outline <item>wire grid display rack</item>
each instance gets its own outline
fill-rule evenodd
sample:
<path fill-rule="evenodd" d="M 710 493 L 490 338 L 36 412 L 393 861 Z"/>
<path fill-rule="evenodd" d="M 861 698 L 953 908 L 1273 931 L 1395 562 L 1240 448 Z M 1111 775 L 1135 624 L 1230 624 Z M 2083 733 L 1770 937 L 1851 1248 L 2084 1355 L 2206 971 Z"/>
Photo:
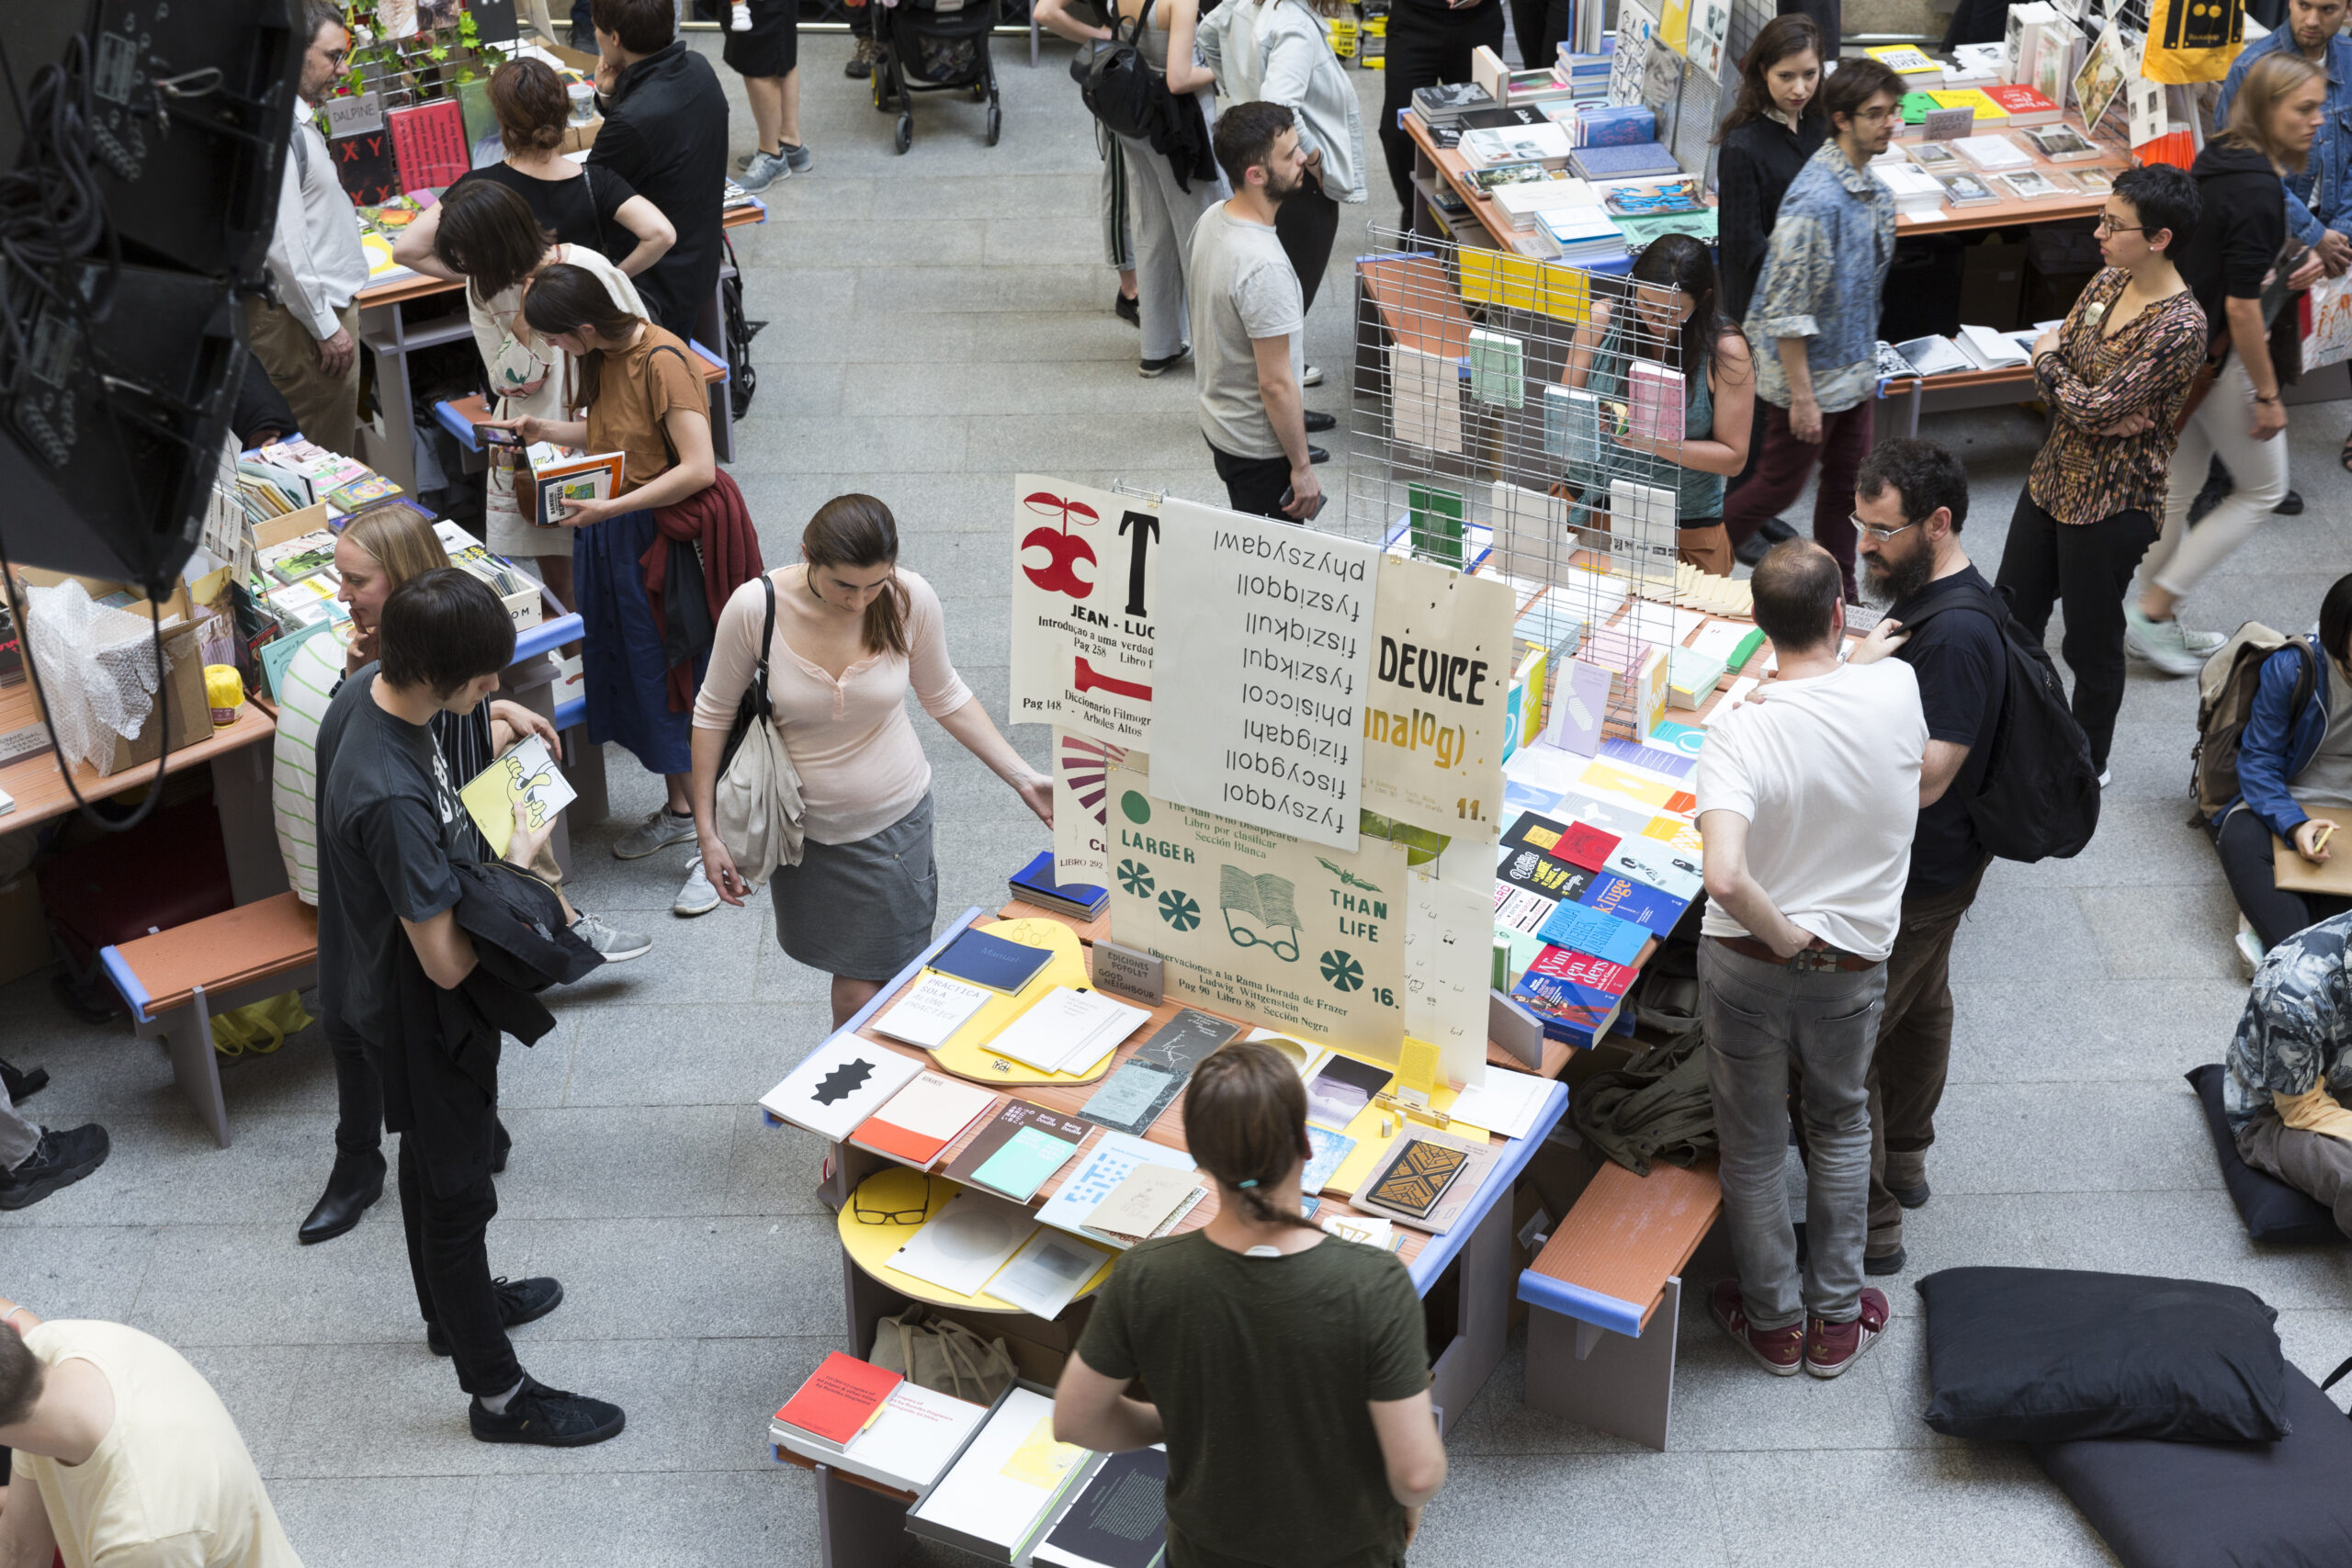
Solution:
<path fill-rule="evenodd" d="M 1679 492 L 1685 406 L 1675 292 L 1568 265 L 1374 230 L 1375 253 L 1360 258 L 1351 457 L 1346 499 L 1351 533 L 1371 533 L 1393 549 L 1509 581 L 1516 591 L 1518 639 L 1610 671 L 1609 716 L 1644 739 L 1666 698 L 1666 656 L 1706 614 L 1747 614 L 1746 583 L 1699 572 L 1678 554 Z"/>

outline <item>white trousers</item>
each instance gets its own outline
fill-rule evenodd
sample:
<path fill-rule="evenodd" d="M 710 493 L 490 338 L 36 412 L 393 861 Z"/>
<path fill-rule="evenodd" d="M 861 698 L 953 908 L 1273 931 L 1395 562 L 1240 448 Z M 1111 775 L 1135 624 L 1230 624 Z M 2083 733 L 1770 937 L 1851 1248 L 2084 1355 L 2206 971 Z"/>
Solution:
<path fill-rule="evenodd" d="M 2234 352 L 2222 367 L 2209 392 L 2183 429 L 2172 460 L 2162 535 L 2141 562 L 2139 582 L 2143 586 L 2151 582 L 2178 598 L 2186 598 L 2198 583 L 2245 541 L 2287 492 L 2288 452 L 2285 432 L 2258 442 L 2250 434 L 2254 405 L 2254 386 Z M 2191 528 L 2187 515 L 2217 454 L 2234 481 L 2232 493 Z"/>

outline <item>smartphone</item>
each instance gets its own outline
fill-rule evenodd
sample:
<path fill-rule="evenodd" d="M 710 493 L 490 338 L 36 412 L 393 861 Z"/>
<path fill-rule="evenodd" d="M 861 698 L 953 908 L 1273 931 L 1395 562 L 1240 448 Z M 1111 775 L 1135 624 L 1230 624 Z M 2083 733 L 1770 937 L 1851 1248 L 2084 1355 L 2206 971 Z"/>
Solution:
<path fill-rule="evenodd" d="M 515 431 L 507 428 L 478 424 L 475 428 L 479 439 L 487 444 L 514 446 L 523 445 L 521 438 Z"/>
<path fill-rule="evenodd" d="M 1320 492 L 1313 508 L 1305 518 L 1288 518 L 1286 510 L 1295 502 L 1295 487 L 1287 486 L 1278 504 L 1285 511 L 1285 520 L 1299 522 L 1312 521 L 1317 517 L 1329 500 L 1329 492 L 1326 491 Z"/>

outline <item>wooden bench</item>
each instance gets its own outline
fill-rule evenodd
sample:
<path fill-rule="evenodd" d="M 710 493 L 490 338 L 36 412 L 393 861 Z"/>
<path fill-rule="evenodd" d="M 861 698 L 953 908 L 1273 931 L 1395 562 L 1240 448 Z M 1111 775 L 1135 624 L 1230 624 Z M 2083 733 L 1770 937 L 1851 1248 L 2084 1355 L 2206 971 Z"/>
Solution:
<path fill-rule="evenodd" d="M 1673 1371 L 1683 1271 L 1722 1213 L 1721 1192 L 1713 1161 L 1690 1169 L 1658 1163 L 1646 1179 L 1605 1161 L 1520 1280 L 1517 1294 L 1530 1310 L 1524 1399 L 1526 1405 L 1664 1450 L 1670 1419 Z"/>
<path fill-rule="evenodd" d="M 137 1037 L 164 1040 L 178 1087 L 224 1149 L 231 1141 L 211 1027 L 211 1015 L 315 983 L 317 964 L 317 912 L 289 891 L 100 951 L 101 963 L 130 1008 Z"/>

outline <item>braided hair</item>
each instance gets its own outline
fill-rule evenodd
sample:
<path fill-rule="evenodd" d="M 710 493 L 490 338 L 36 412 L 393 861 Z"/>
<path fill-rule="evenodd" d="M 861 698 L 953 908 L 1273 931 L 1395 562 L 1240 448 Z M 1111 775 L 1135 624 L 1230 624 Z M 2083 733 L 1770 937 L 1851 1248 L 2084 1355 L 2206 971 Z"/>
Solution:
<path fill-rule="evenodd" d="M 1306 1130 L 1306 1095 L 1296 1071 L 1282 1055 L 1262 1042 L 1234 1041 L 1209 1055 L 1194 1071 L 1184 1094 L 1183 1121 L 1188 1150 L 1196 1163 L 1219 1183 L 1221 1202 L 1238 1201 L 1245 1215 L 1256 1224 L 1318 1229 L 1314 1222 L 1272 1202 L 1268 1195 L 1312 1154 Z"/>

